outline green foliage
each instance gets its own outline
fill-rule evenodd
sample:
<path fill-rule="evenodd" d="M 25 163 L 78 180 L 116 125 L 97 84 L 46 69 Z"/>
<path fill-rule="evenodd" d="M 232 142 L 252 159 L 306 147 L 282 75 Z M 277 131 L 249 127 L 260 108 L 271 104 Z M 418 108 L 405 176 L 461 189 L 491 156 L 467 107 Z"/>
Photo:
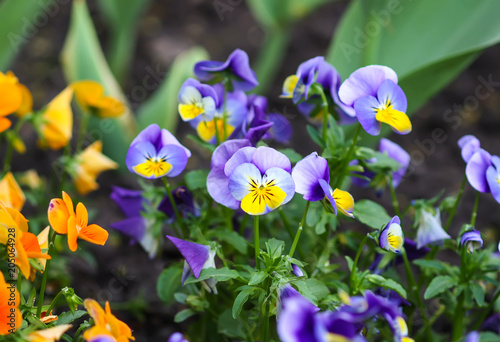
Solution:
<path fill-rule="evenodd" d="M 165 302 L 169 303 L 173 301 L 175 292 L 179 287 L 182 273 L 182 269 L 181 265 L 175 265 L 164 269 L 160 275 L 157 282 L 157 292 L 160 299 Z"/>
<path fill-rule="evenodd" d="M 424 299 L 430 299 L 447 290 L 455 286 L 456 286 L 457 282 L 456 279 L 450 276 L 442 275 L 444 276 L 438 276 L 436 277 L 431 281 L 424 294 Z"/>
<path fill-rule="evenodd" d="M 356 218 L 361 222 L 366 225 L 372 228 L 377 229 L 383 228 L 390 220 L 391 218 L 387 213 L 385 209 L 380 205 L 370 200 L 361 200 L 356 202 L 353 213 Z"/>

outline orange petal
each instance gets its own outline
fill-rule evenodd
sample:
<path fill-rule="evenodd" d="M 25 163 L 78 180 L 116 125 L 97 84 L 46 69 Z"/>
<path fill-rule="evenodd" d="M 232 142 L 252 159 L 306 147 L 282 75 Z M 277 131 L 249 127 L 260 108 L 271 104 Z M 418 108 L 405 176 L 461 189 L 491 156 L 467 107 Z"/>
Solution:
<path fill-rule="evenodd" d="M 29 279 L 30 274 L 31 270 L 31 265 L 30 265 L 28 256 L 26 252 L 23 247 L 22 243 L 18 240 L 15 246 L 17 254 L 16 260 L 16 264 L 26 279 Z"/>
<path fill-rule="evenodd" d="M 88 312 L 95 322 L 96 325 L 105 325 L 106 323 L 105 316 L 105 312 L 99 304 L 98 302 L 92 299 L 85 299 L 84 302 L 84 306 L 85 308 Z"/>
<path fill-rule="evenodd" d="M 73 123 L 73 114 L 71 108 L 71 100 L 73 93 L 72 87 L 67 87 L 48 104 L 43 114 L 44 124 L 41 125 L 40 129 L 42 146 L 43 144 L 55 150 L 59 149 L 67 145 L 72 135 Z"/>
<path fill-rule="evenodd" d="M 108 238 L 109 234 L 106 230 L 99 226 L 95 224 L 92 224 L 84 228 L 80 231 L 79 238 L 92 243 L 94 244 L 103 245 L 105 244 Z"/>
<path fill-rule="evenodd" d="M 32 233 L 28 232 L 24 232 L 20 240 L 26 252 L 36 252 L 41 253 L 41 249 L 39 245 L 37 237 Z"/>
<path fill-rule="evenodd" d="M 86 228 L 88 223 L 88 213 L 86 207 L 82 204 L 84 203 L 79 202 L 77 205 L 76 210 L 76 224 L 81 228 L 78 230 Z"/>
<path fill-rule="evenodd" d="M 10 128 L 11 124 L 12 124 L 10 120 L 4 117 L 0 117 L 0 133 Z"/>
<path fill-rule="evenodd" d="M 85 110 L 89 110 L 89 107 L 95 107 L 99 100 L 103 97 L 104 93 L 104 89 L 101 84 L 95 81 L 91 80 L 83 80 L 72 83 L 71 86 L 73 88 L 77 102 Z"/>
<path fill-rule="evenodd" d="M 67 225 L 69 217 L 71 216 L 65 202 L 61 199 L 57 198 L 51 200 L 49 205 L 48 212 L 48 219 L 51 226 L 57 233 L 62 234 L 66 234 L 68 229 Z"/>
<path fill-rule="evenodd" d="M 68 211 L 70 215 L 75 216 L 74 208 L 72 200 L 70 196 L 64 191 L 62 191 L 62 198 L 64 201 L 67 207 Z"/>
<path fill-rule="evenodd" d="M 25 196 L 22 190 L 19 186 L 11 172 L 8 172 L 0 182 L 0 200 L 8 207 L 14 208 L 19 211 L 21 210 L 25 202 Z"/>
<path fill-rule="evenodd" d="M 18 85 L 19 85 L 17 78 L 11 73 L 9 74 L 0 76 L 0 94 L 3 94 L 0 97 L 0 116 L 4 116 L 12 113 L 16 111 L 21 106 L 22 102 L 22 94 L 21 90 Z"/>
<path fill-rule="evenodd" d="M 46 329 L 34 331 L 27 336 L 27 342 L 52 342 L 59 341 L 62 335 L 73 326 L 69 324 L 62 324 L 60 325 Z M 47 323 L 47 321 L 44 322 Z"/>
<path fill-rule="evenodd" d="M 16 113 L 19 117 L 22 117 L 27 114 L 31 112 L 32 112 L 33 100 L 32 95 L 28 88 L 24 85 L 20 84 L 18 85 L 22 94 L 22 102 Z"/>
<path fill-rule="evenodd" d="M 120 101 L 112 97 L 107 96 L 100 99 L 96 105 L 98 109 L 98 116 L 102 118 L 113 118 L 121 116 L 125 112 L 126 108 L 124 104 Z"/>
<path fill-rule="evenodd" d="M 17 227 L 18 228 L 23 232 L 27 232 L 28 230 L 28 221 L 20 212 L 13 208 L 6 208 L 6 210 L 14 222 Z"/>
<path fill-rule="evenodd" d="M 68 241 L 68 245 L 71 251 L 73 251 L 73 252 L 77 250 L 77 244 L 78 234 L 76 226 L 76 220 L 75 216 L 70 216 L 68 220 L 67 227 L 68 227 L 67 232 Z"/>

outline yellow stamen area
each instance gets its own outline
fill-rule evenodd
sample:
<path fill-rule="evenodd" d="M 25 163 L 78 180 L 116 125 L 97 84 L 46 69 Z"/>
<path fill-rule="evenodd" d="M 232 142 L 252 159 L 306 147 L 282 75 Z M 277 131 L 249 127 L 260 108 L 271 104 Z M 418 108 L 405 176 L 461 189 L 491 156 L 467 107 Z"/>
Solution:
<path fill-rule="evenodd" d="M 347 292 L 341 289 L 339 289 L 338 294 L 338 296 L 341 302 L 347 305 L 351 305 L 351 299 Z"/>
<path fill-rule="evenodd" d="M 410 133 L 412 129 L 412 125 L 406 113 L 393 109 L 389 98 L 381 108 L 376 108 L 376 120 L 387 124 L 392 127 L 394 131 L 404 134 Z"/>
<path fill-rule="evenodd" d="M 340 212 L 346 216 L 351 217 L 355 217 L 352 213 L 354 208 L 354 200 L 352 196 L 349 192 L 338 189 L 335 189 L 332 194 L 333 199 L 334 198 L 337 208 Z"/>
<path fill-rule="evenodd" d="M 250 193 L 245 196 L 241 202 L 241 209 L 251 215 L 259 215 L 265 213 L 266 206 L 272 209 L 279 207 L 286 197 L 286 193 L 275 184 L 275 180 L 268 181 L 267 183 L 260 185 L 256 183 L 253 179 L 249 179 Z"/>
<path fill-rule="evenodd" d="M 402 336 L 408 335 L 408 329 L 407 325 L 405 321 L 402 317 L 397 317 L 396 320 L 397 325 L 400 332 Z"/>
<path fill-rule="evenodd" d="M 403 337 L 401 340 L 401 342 L 415 342 L 415 340 L 409 337 Z"/>
<path fill-rule="evenodd" d="M 388 242 L 390 246 L 396 250 L 400 250 L 402 248 L 403 244 L 403 240 L 402 236 L 393 235 L 393 234 L 390 230 L 388 233 Z"/>
<path fill-rule="evenodd" d="M 197 128 L 197 132 L 201 139 L 208 142 L 212 140 L 217 131 L 219 137 L 219 141 L 224 141 L 233 133 L 234 127 L 226 123 L 224 130 L 224 120 L 221 118 L 214 118 L 214 120 L 206 122 L 202 121 L 198 124 Z M 217 125 L 217 130 L 215 129 L 215 125 L 215 121 Z"/>
<path fill-rule="evenodd" d="M 187 121 L 191 120 L 195 118 L 201 114 L 204 113 L 204 108 L 198 103 L 192 103 L 190 104 L 179 104 L 178 106 L 178 110 L 182 119 L 185 121 Z"/>
<path fill-rule="evenodd" d="M 327 333 L 325 341 L 330 342 L 348 342 L 349 340 L 349 339 L 341 335 L 336 334 L 332 333 Z"/>
<path fill-rule="evenodd" d="M 167 162 L 163 159 L 148 158 L 146 162 L 137 165 L 132 168 L 137 173 L 148 178 L 154 175 L 155 178 L 161 177 L 165 175 L 172 169 L 172 165 Z"/>
<path fill-rule="evenodd" d="M 298 81 L 298 77 L 295 75 L 289 75 L 285 80 L 283 84 L 281 97 L 284 98 L 292 98 L 293 94 L 293 92 L 296 86 Z"/>

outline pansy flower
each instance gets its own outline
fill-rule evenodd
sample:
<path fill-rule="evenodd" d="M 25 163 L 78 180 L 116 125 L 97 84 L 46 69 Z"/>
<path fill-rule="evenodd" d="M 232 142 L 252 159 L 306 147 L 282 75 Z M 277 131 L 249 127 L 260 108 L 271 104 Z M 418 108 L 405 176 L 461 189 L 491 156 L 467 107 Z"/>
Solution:
<path fill-rule="evenodd" d="M 480 232 L 474 229 L 473 229 L 463 233 L 460 241 L 460 245 L 464 246 L 467 250 L 468 253 L 472 253 L 473 251 L 482 247 L 483 245 L 483 240 L 482 240 Z"/>
<path fill-rule="evenodd" d="M 285 309 L 286 303 L 290 298 L 295 298 L 300 297 L 305 299 L 296 289 L 289 284 L 287 283 L 288 284 L 278 286 L 278 292 L 276 308 L 277 315 L 277 318 L 278 322 L 280 318 L 280 314 L 283 309 Z M 313 304 L 316 308 L 316 312 L 320 310 L 320 308 L 316 307 L 317 306 Z"/>
<path fill-rule="evenodd" d="M 86 208 L 82 203 L 78 203 L 75 211 L 72 200 L 68 194 L 63 191 L 62 194 L 62 199 L 59 198 L 51 199 L 48 210 L 48 219 L 51 226 L 58 234 L 67 234 L 68 240 L 68 245 L 71 251 L 76 251 L 77 247 L 77 239 L 79 238 L 94 244 L 104 245 L 108 238 L 109 234 L 105 229 L 95 224 L 88 224 L 88 213 Z"/>
<path fill-rule="evenodd" d="M 290 174 L 291 164 L 288 158 L 283 154 L 271 148 L 262 146 L 258 148 L 252 147 L 243 147 L 238 150 L 227 160 L 228 146 L 231 150 L 235 145 L 226 145 L 222 149 L 214 151 L 212 158 L 212 170 L 207 179 L 207 188 L 214 201 L 233 209 L 240 208 L 245 212 L 251 215 L 260 215 L 265 214 L 289 202 L 293 197 L 295 190 L 294 182 Z M 248 140 L 241 140 L 242 144 L 249 143 Z"/>
<path fill-rule="evenodd" d="M 271 136 L 267 134 L 274 124 L 269 119 L 267 113 L 267 98 L 263 96 L 259 96 L 254 94 L 248 95 L 247 108 L 247 114 L 241 126 L 241 134 L 238 135 L 238 138 L 242 137 L 249 140 L 255 147 L 259 141 L 265 137 L 270 138 Z M 285 136 L 282 138 L 287 139 L 285 131 L 283 132 Z"/>
<path fill-rule="evenodd" d="M 304 199 L 308 201 L 318 201 L 327 198 L 330 202 L 336 215 L 338 210 L 343 214 L 350 217 L 354 217 L 352 213 L 354 208 L 354 199 L 348 192 L 338 189 L 333 190 L 329 184 L 330 178 L 330 174 L 328 164 L 326 160 L 314 152 L 303 159 L 296 164 L 292 171 L 292 177 L 295 183 L 295 192 L 302 194 Z"/>
<path fill-rule="evenodd" d="M 16 181 L 12 173 L 8 172 L 0 181 L 0 200 L 5 206 L 13 208 L 19 211 L 22 209 L 25 202 L 25 196 L 22 190 Z"/>
<path fill-rule="evenodd" d="M 420 210 L 416 241 L 417 241 L 417 248 L 419 249 L 427 245 L 432 244 L 440 244 L 443 240 L 452 238 L 444 230 L 441 224 L 440 213 L 439 209 L 435 208 L 435 214 L 432 213 L 424 208 Z"/>
<path fill-rule="evenodd" d="M 355 114 L 364 130 L 371 135 L 379 135 L 381 130 L 381 123 L 387 123 L 397 134 L 406 134 L 410 132 L 412 128 L 411 122 L 406 114 L 407 106 L 407 100 L 403 90 L 397 85 L 398 79 L 396 73 L 389 67 L 377 65 L 371 65 L 355 70 L 342 84 L 339 89 L 339 96 L 341 101 L 348 106 L 354 108 Z"/>
<path fill-rule="evenodd" d="M 497 202 L 500 203 L 500 158 L 497 156 L 492 156 L 491 160 L 491 164 L 486 170 L 486 177 L 489 188 L 492 195 Z"/>
<path fill-rule="evenodd" d="M 170 236 L 166 236 L 176 247 L 185 259 L 184 267 L 182 277 L 182 285 L 192 274 L 195 278 L 199 278 L 202 269 L 211 268 L 216 268 L 215 259 L 216 251 L 207 245 L 199 244 Z M 208 291 L 217 294 L 216 284 L 217 282 L 214 278 L 210 278 L 203 281 L 202 284 Z"/>
<path fill-rule="evenodd" d="M 73 326 L 70 324 L 61 324 L 54 327 L 40 330 L 37 330 L 30 333 L 26 337 L 28 342 L 54 342 L 59 341 L 64 333 L 69 330 Z"/>
<path fill-rule="evenodd" d="M 213 88 L 194 79 L 190 78 L 185 81 L 179 92 L 178 98 L 179 102 L 178 109 L 180 115 L 183 121 L 190 121 L 199 116 L 201 116 L 203 121 L 211 121 L 215 115 L 216 109 L 219 104 L 219 97 Z"/>
<path fill-rule="evenodd" d="M 22 314 L 19 309 L 20 299 L 20 295 L 16 287 L 12 288 L 10 284 L 6 283 L 4 276 L 2 272 L 0 272 L 0 335 L 7 335 L 21 327 L 23 320 Z"/>
<path fill-rule="evenodd" d="M 458 145 L 461 149 L 461 153 L 463 160 L 467 163 L 475 152 L 477 152 L 480 148 L 480 142 L 475 136 L 471 135 L 466 135 L 459 139 L 457 143 Z"/>
<path fill-rule="evenodd" d="M 21 116 L 31 111 L 32 101 L 31 94 L 27 88 L 19 82 L 18 78 L 10 71 L 5 74 L 0 71 L 0 92 L 3 96 L 0 96 L 0 132 L 3 132 L 11 126 L 11 121 L 5 117 L 15 112 L 16 112 Z"/>
<path fill-rule="evenodd" d="M 132 336 L 132 332 L 128 325 L 116 318 L 111 312 L 109 302 L 106 302 L 104 311 L 102 308 L 94 299 L 85 299 L 84 306 L 94 322 L 94 326 L 88 329 L 84 332 L 83 336 L 86 341 L 90 341 L 99 336 L 108 336 L 113 337 L 116 342 L 129 342 L 130 340 L 134 341 L 136 339 Z"/>
<path fill-rule="evenodd" d="M 390 251 L 395 253 L 399 253 L 402 247 L 404 242 L 404 238 L 401 226 L 401 222 L 398 216 L 394 216 L 381 231 L 379 237 L 379 244 L 382 249 Z"/>
<path fill-rule="evenodd" d="M 239 49 L 233 51 L 225 62 L 215 61 L 202 61 L 195 64 L 194 69 L 195 76 L 200 80 L 204 82 L 208 82 L 212 84 L 224 82 L 225 80 L 229 81 L 232 90 L 238 90 L 247 91 L 251 90 L 259 84 L 255 72 L 250 67 L 247 53 Z"/>
<path fill-rule="evenodd" d="M 98 82 L 91 80 L 83 80 L 81 81 L 74 82 L 70 85 L 74 91 L 77 102 L 84 110 L 103 118 L 113 118 L 118 117 L 126 111 L 126 107 L 123 102 L 114 97 L 104 95 L 104 87 Z"/>
<path fill-rule="evenodd" d="M 41 112 L 38 117 L 36 126 L 40 135 L 40 145 L 55 150 L 61 149 L 67 145 L 72 137 L 73 121 L 73 114 L 71 108 L 71 102 L 73 91 L 71 87 L 67 87 L 50 102 Z"/>
<path fill-rule="evenodd" d="M 397 188 L 401 182 L 407 170 L 410 163 L 410 156 L 402 147 L 395 143 L 385 138 L 380 139 L 379 151 L 385 154 L 400 164 L 400 166 L 397 170 L 392 173 L 392 177 L 393 187 Z"/>
<path fill-rule="evenodd" d="M 235 138 L 240 134 L 242 126 L 248 114 L 247 103 L 247 96 L 242 90 L 236 90 L 225 95 L 225 102 L 219 101 L 213 117 L 210 121 L 205 121 L 200 115 L 190 121 L 190 125 L 195 128 L 199 137 L 203 140 L 216 145 L 217 140 L 222 141 Z M 224 99 L 224 87 L 220 84 L 213 85 L 213 87 L 219 99 Z M 216 135 L 218 135 L 218 140 Z"/>
<path fill-rule="evenodd" d="M 186 217 L 190 216 L 199 217 L 200 215 L 200 210 L 199 206 L 195 203 L 193 195 L 185 186 L 180 186 L 173 190 L 172 193 L 173 198 L 181 217 Z M 174 209 L 170 200 L 168 196 L 165 196 L 158 206 L 158 210 L 159 210 L 167 215 L 167 222 L 171 223 L 175 221 L 176 217 Z"/>
<path fill-rule="evenodd" d="M 171 133 L 165 129 L 161 129 L 157 124 L 151 124 L 146 128 L 132 141 L 126 157 L 126 164 L 130 172 L 137 174 L 145 178 L 152 179 L 160 178 L 164 176 L 174 177 L 180 174 L 184 169 L 191 154 L 189 150 L 180 144 L 176 138 Z"/>
<path fill-rule="evenodd" d="M 185 339 L 183 335 L 179 332 L 176 332 L 172 334 L 167 341 L 168 342 L 190 342 L 186 339 Z"/>
<path fill-rule="evenodd" d="M 95 141 L 75 157 L 75 169 L 72 175 L 75 186 L 78 192 L 83 195 L 87 194 L 92 191 L 97 190 L 99 186 L 96 180 L 100 173 L 118 168 L 118 164 L 103 154 L 102 153 L 102 141 Z"/>

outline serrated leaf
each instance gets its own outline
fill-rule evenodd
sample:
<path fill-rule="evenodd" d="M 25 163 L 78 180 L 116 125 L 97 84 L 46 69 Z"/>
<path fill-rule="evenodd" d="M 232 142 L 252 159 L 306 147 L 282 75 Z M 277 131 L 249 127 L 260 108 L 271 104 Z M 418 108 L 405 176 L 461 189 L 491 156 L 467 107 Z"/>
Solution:
<path fill-rule="evenodd" d="M 77 319 L 87 314 L 87 311 L 83 310 L 76 310 L 74 314 L 70 312 L 64 312 L 58 315 L 58 318 L 56 322 L 56 325 L 67 324 L 71 323 Z"/>
<path fill-rule="evenodd" d="M 234 279 L 239 277 L 239 273 L 237 271 L 228 269 L 229 268 L 225 267 L 218 269 L 211 267 L 206 269 L 202 269 L 199 277 L 195 279 L 192 275 L 185 281 L 185 285 L 186 284 L 196 283 L 210 278 L 214 278 L 218 281 L 226 281 L 230 279 Z"/>
<path fill-rule="evenodd" d="M 158 279 L 157 284 L 157 292 L 160 299 L 165 302 L 169 303 L 173 301 L 175 291 L 180 287 L 181 283 L 182 269 L 179 265 L 175 265 L 167 268 L 163 270 Z"/>
<path fill-rule="evenodd" d="M 281 257 L 285 243 L 283 241 L 272 238 L 266 242 L 267 253 L 268 253 L 271 259 L 277 259 L 277 258 Z"/>
<path fill-rule="evenodd" d="M 406 290 L 402 287 L 403 286 L 392 279 L 388 279 L 376 274 L 371 274 L 366 277 L 371 283 L 372 283 L 385 288 L 390 289 L 396 292 L 404 298 L 406 299 L 407 298 L 407 294 Z"/>
<path fill-rule="evenodd" d="M 191 309 L 184 309 L 176 314 L 174 317 L 174 322 L 176 323 L 180 323 L 191 317 L 197 313 L 197 312 Z"/>
<path fill-rule="evenodd" d="M 387 213 L 385 209 L 380 205 L 370 200 L 360 200 L 355 203 L 354 209 L 353 213 L 356 219 L 357 219 L 364 224 L 372 228 L 379 229 L 384 226 L 390 221 L 391 217 Z"/>
<path fill-rule="evenodd" d="M 259 271 L 259 272 L 254 273 L 248 283 L 249 286 L 260 284 L 262 282 L 268 277 L 268 275 L 267 273 L 263 271 Z"/>
<path fill-rule="evenodd" d="M 209 173 L 209 171 L 207 170 L 193 170 L 185 174 L 184 178 L 186 182 L 187 188 L 192 191 L 198 190 L 207 188 L 206 187 L 207 178 Z"/>
<path fill-rule="evenodd" d="M 244 304 L 248 301 L 249 296 L 253 293 L 254 289 L 250 288 L 246 288 L 241 291 L 235 299 L 232 309 L 232 316 L 235 320 L 240 314 Z"/>
<path fill-rule="evenodd" d="M 455 286 L 457 284 L 456 283 L 455 279 L 449 276 L 441 276 L 443 275 L 435 277 L 432 281 L 431 281 L 426 290 L 424 294 L 424 299 L 430 299 L 447 290 Z"/>

